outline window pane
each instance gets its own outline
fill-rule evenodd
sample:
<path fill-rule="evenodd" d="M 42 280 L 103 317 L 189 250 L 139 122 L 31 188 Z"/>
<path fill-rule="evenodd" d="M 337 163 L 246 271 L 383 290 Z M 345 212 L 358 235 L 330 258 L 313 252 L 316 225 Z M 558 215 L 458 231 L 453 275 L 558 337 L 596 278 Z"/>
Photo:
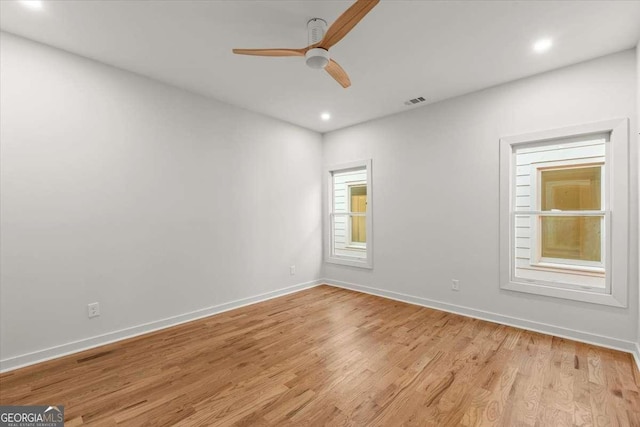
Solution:
<path fill-rule="evenodd" d="M 366 218 L 362 216 L 355 216 L 351 218 L 351 237 L 352 243 L 356 243 L 365 244 L 366 242 Z"/>
<path fill-rule="evenodd" d="M 541 256 L 544 258 L 558 258 L 565 259 L 601 262 L 601 243 L 602 217 L 588 217 L 570 216 L 562 217 L 558 216 L 554 217 L 543 217 L 541 219 Z"/>
<path fill-rule="evenodd" d="M 363 187 L 366 195 L 367 172 L 365 168 L 358 168 L 345 171 L 335 172 L 333 174 L 333 194 L 334 204 L 333 208 L 335 213 L 345 213 L 349 212 L 349 187 L 358 185 Z"/>
<path fill-rule="evenodd" d="M 366 213 L 367 201 L 367 190 L 366 185 L 355 185 L 350 187 L 350 211 L 356 213 Z M 366 218 L 363 216 L 353 216 L 351 219 L 351 243 L 359 243 L 363 244 L 366 243 Z"/>
<path fill-rule="evenodd" d="M 351 227 L 355 220 L 362 221 L 362 237 L 366 240 L 365 226 L 366 228 L 366 217 L 362 216 L 354 216 L 346 214 L 347 215 L 335 215 L 333 221 L 333 255 L 348 257 L 352 257 L 364 259 L 367 255 L 365 241 L 361 242 L 348 241 L 347 224 Z"/>
<path fill-rule="evenodd" d="M 540 201 L 542 210 L 601 210 L 601 166 L 593 166 L 591 167 L 567 168 L 541 171 L 541 189 Z M 551 228 L 564 229 L 564 227 L 554 226 Z M 567 221 L 559 221 L 568 225 Z"/>

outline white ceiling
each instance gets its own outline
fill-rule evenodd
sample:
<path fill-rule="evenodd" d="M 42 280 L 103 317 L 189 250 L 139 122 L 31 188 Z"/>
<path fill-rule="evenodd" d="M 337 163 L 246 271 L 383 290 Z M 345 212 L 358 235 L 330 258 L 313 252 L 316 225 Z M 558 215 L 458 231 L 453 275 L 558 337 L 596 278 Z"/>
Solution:
<path fill-rule="evenodd" d="M 15 1 L 0 1 L 0 29 L 54 46 L 230 103 L 318 131 L 325 132 L 412 108 L 404 105 L 404 101 L 421 95 L 433 102 L 632 47 L 640 40 L 640 1 L 405 1 L 383 0 L 330 53 L 350 75 L 352 86 L 344 90 L 324 72 L 306 68 L 303 57 L 272 58 L 232 55 L 231 48 L 305 47 L 307 41 L 306 22 L 313 17 L 320 17 L 331 23 L 350 6 L 351 1 L 46 1 L 42 10 L 34 11 Z M 532 51 L 532 42 L 541 37 L 552 37 L 555 45 L 548 53 L 540 55 Z M 319 116 L 322 111 L 330 111 L 333 119 L 323 123 Z"/>

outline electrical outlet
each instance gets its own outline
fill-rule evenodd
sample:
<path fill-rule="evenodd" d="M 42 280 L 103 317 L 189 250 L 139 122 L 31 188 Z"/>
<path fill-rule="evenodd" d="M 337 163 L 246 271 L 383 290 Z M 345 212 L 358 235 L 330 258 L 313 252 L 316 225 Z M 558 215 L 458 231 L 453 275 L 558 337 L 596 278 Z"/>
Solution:
<path fill-rule="evenodd" d="M 88 317 L 91 318 L 100 316 L 100 310 L 99 303 L 95 302 L 97 303 L 92 303 L 88 304 L 87 308 L 88 310 Z"/>
<path fill-rule="evenodd" d="M 296 267 L 297 266 L 293 265 L 291 266 L 290 267 L 290 275 L 295 275 L 296 271 Z"/>
<path fill-rule="evenodd" d="M 459 285 L 459 280 L 453 279 L 452 280 L 452 285 L 451 289 L 454 291 L 458 291 L 460 290 Z"/>

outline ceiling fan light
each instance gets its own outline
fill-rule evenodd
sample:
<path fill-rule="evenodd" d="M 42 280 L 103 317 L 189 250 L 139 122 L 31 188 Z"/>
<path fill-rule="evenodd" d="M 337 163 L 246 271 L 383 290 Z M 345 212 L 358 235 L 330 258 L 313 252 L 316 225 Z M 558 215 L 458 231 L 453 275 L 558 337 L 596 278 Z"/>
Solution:
<path fill-rule="evenodd" d="M 314 48 L 307 51 L 305 55 L 306 59 L 306 63 L 310 68 L 317 69 L 324 69 L 329 62 L 329 54 L 327 50 L 320 48 Z"/>

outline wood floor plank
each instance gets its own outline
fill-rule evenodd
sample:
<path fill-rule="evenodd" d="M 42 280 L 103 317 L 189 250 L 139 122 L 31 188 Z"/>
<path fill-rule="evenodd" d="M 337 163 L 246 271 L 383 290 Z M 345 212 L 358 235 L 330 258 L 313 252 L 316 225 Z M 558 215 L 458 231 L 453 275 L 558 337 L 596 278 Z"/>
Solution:
<path fill-rule="evenodd" d="M 67 426 L 118 426 L 317 426 L 459 426 L 640 426 L 640 377 L 631 355 L 564 339 L 327 286 L 322 286 L 0 375 L 0 405 L 64 404 Z"/>

